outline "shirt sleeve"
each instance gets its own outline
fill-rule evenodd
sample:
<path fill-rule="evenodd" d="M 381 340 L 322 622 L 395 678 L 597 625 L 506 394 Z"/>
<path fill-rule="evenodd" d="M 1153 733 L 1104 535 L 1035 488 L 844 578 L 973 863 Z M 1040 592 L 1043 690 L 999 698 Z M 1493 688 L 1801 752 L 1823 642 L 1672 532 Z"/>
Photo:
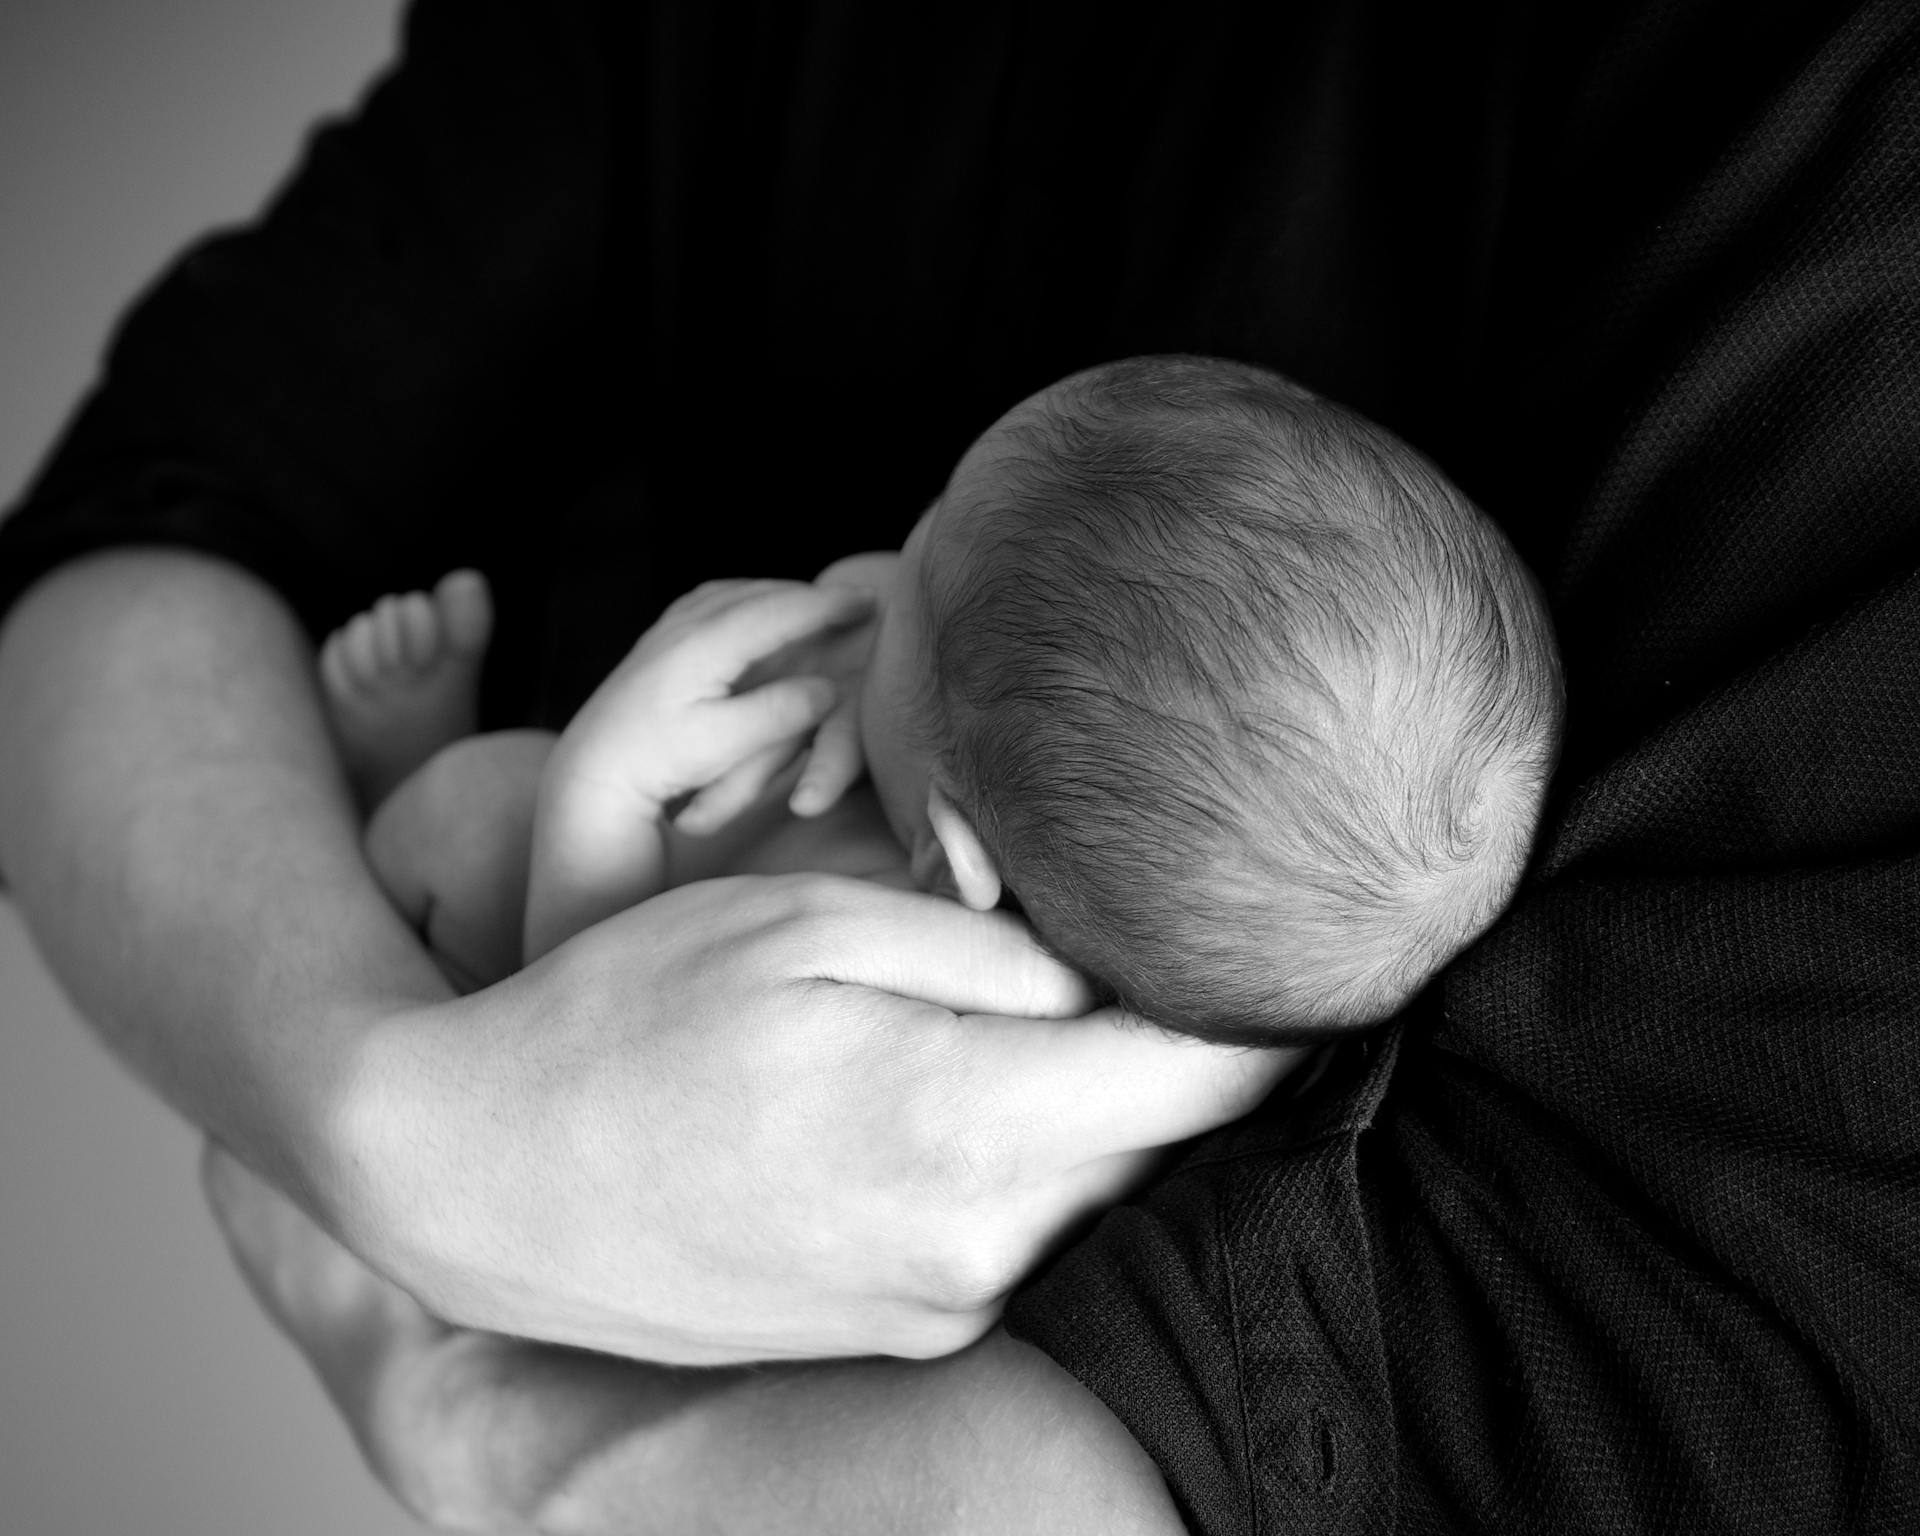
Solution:
<path fill-rule="evenodd" d="M 1153 1453 L 1195 1532 L 1905 1531 L 1920 1528 L 1920 943 L 1920 180 L 1920 35 L 1907 8 L 1668 6 L 1533 41 L 1474 402 L 1489 425 L 1446 451 L 1546 579 L 1568 666 L 1570 735 L 1536 865 L 1510 913 L 1402 1020 L 1392 1054 L 1350 1069 L 1331 1119 L 1289 1103 L 1197 1148 L 1170 1179 L 1108 1218 L 1013 1303 L 1009 1322 L 1092 1385 Z"/>
<path fill-rule="evenodd" d="M 314 630 L 329 627 L 378 592 L 427 582 L 453 563 L 499 558 L 542 498 L 564 485 L 596 417 L 586 392 L 604 252 L 605 92 L 595 13 L 582 5 L 520 6 L 483 0 L 422 0 L 408 15 L 401 61 L 349 119 L 317 130 L 297 171 L 253 225 L 205 238 L 176 261 L 119 325 L 101 380 L 0 532 L 0 607 L 56 562 L 110 544 L 154 542 L 194 547 L 240 562 L 280 589 Z"/>

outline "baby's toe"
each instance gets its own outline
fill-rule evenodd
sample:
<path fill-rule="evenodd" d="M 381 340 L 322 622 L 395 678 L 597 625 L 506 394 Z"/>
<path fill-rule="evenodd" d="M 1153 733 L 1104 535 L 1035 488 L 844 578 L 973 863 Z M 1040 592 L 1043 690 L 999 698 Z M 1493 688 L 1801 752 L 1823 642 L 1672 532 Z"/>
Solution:
<path fill-rule="evenodd" d="M 339 634 L 341 660 L 349 683 L 356 688 L 365 688 L 377 682 L 381 671 L 380 648 L 376 618 L 374 612 L 364 612 L 355 616 Z"/>
<path fill-rule="evenodd" d="M 407 666 L 400 597 L 389 594 L 379 599 L 374 608 L 373 615 L 377 664 L 383 672 L 391 673 L 405 670 Z"/>
<path fill-rule="evenodd" d="M 442 628 L 438 611 L 432 599 L 422 592 L 412 592 L 397 600 L 397 608 L 402 660 L 406 666 L 417 671 L 427 670 L 439 659 L 442 646 Z"/>
<path fill-rule="evenodd" d="M 456 653 L 474 653 L 484 649 L 490 638 L 493 621 L 493 609 L 488 582 L 477 570 L 463 569 L 448 574 L 436 586 L 432 599 L 438 610 L 444 641 Z"/>
<path fill-rule="evenodd" d="M 345 630 L 337 630 L 330 634 L 323 643 L 318 657 L 318 670 L 324 690 L 330 696 L 337 699 L 348 698 L 354 691 L 354 678 L 346 653 Z"/>

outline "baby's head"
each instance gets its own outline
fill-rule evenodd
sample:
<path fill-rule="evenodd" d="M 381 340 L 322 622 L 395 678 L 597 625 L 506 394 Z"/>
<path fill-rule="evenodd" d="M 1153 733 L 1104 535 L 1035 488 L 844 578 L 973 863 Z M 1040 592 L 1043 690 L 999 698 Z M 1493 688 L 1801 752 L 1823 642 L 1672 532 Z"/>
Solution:
<path fill-rule="evenodd" d="M 1500 913 L 1521 876 L 1557 748 L 1563 697 L 1551 631 L 1537 587 L 1499 531 L 1424 459 L 1388 432 L 1262 369 L 1209 359 L 1168 357 L 1114 363 L 1069 378 L 1017 406 L 973 445 L 904 548 L 863 697 L 863 733 L 874 781 L 921 884 L 988 908 L 1011 892 L 1045 944 L 1135 1012 L 1186 1033 L 1227 1043 L 1274 1044 L 1322 1038 L 1387 1018 Z"/>

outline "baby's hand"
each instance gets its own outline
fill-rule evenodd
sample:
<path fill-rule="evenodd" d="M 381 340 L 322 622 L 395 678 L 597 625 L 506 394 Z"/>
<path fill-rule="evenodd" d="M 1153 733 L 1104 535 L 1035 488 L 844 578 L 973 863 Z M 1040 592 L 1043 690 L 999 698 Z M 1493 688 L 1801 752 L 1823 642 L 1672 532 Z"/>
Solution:
<path fill-rule="evenodd" d="M 812 673 L 753 679 L 754 666 L 776 652 L 866 618 L 875 600 L 866 589 L 775 580 L 726 580 L 705 583 L 673 603 L 589 701 L 570 736 L 592 744 L 595 762 L 607 765 L 600 788 L 632 795 L 658 809 L 685 795 L 693 796 L 675 818 L 676 826 L 695 835 L 716 831 L 758 799 L 835 707 L 841 691 L 832 678 Z M 600 779 L 594 763 L 571 764 L 578 779 Z"/>
<path fill-rule="evenodd" d="M 744 689 L 774 678 L 801 675 L 826 677 L 838 686 L 838 698 L 815 732 L 789 799 L 789 810 L 802 817 L 819 816 L 832 808 L 866 773 L 861 739 L 860 704 L 864 677 L 900 557 L 897 552 L 870 552 L 843 558 L 824 569 L 814 581 L 818 587 L 868 593 L 875 604 L 866 622 L 809 635 L 756 662 L 737 685 Z"/>
<path fill-rule="evenodd" d="M 896 552 L 870 552 L 839 559 L 816 577 L 817 586 L 869 593 L 875 601 L 875 621 L 835 634 L 818 644 L 813 670 L 833 679 L 840 689 L 838 699 L 815 733 L 806 764 L 790 798 L 790 810 L 802 817 L 820 815 L 837 803 L 865 772 L 859 712 L 863 681 L 878 628 L 879 611 L 888 601 L 900 555 Z"/>

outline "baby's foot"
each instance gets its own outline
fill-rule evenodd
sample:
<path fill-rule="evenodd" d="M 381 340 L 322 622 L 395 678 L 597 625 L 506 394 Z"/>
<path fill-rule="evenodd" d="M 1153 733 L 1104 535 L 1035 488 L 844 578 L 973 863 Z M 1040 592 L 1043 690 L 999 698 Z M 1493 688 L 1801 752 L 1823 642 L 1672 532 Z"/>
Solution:
<path fill-rule="evenodd" d="M 364 806 L 372 807 L 441 748 L 476 729 L 479 671 L 494 621 L 487 581 L 477 571 L 461 570 L 445 576 L 432 592 L 386 596 L 327 638 L 320 655 L 320 674 L 330 722 L 351 779 Z"/>

